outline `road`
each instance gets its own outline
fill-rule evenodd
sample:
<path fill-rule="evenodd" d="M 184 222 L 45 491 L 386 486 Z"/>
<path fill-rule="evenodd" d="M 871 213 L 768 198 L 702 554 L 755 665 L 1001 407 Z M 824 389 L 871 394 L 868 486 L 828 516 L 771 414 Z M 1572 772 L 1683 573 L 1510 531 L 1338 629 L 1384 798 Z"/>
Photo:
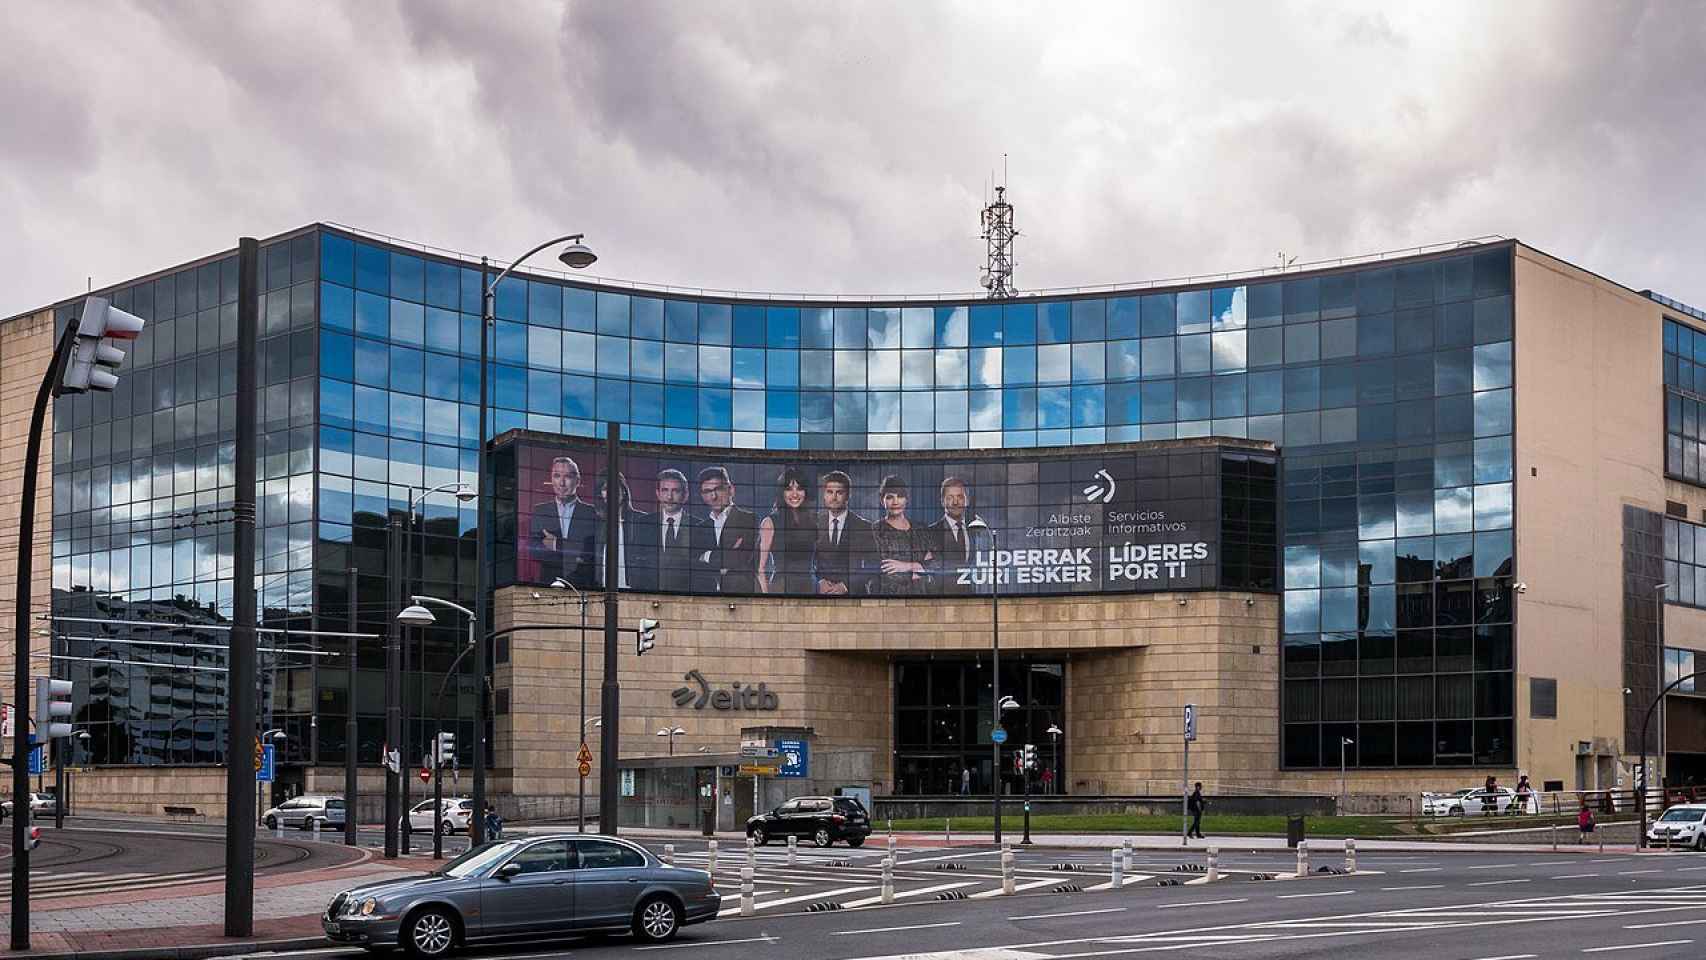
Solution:
<path fill-rule="evenodd" d="M 1108 866 L 1080 853 L 1033 848 L 1018 855 L 1020 896 L 987 896 L 999 854 L 989 849 L 901 849 L 894 906 L 878 906 L 873 875 L 882 849 L 799 851 L 791 869 L 784 850 L 772 847 L 759 855 L 757 916 L 738 917 L 738 872 L 746 852 L 718 856 L 718 886 L 727 899 L 724 918 L 685 930 L 668 954 L 696 960 L 871 960 L 1049 960 L 1178 952 L 1220 958 L 1309 958 L 1352 951 L 1386 960 L 1535 960 L 1570 957 L 1697 958 L 1706 954 L 1706 857 L 1690 854 L 1509 853 L 1451 849 L 1416 853 L 1364 853 L 1353 876 L 1313 874 L 1305 879 L 1252 880 L 1251 874 L 1294 870 L 1290 854 L 1240 851 L 1228 844 L 1220 864 L 1230 878 L 1212 885 L 1156 886 L 1157 880 L 1201 876 L 1173 872 L 1180 855 L 1139 851 L 1124 887 L 1110 890 Z M 470 950 L 473 956 L 642 959 L 651 949 L 620 939 Z M 310 960 L 363 956 L 359 951 L 328 949 L 288 954 Z M 677 844 L 677 862 L 704 861 L 702 844 Z M 812 903 L 841 903 L 842 910 L 804 913 Z M 1317 850 L 1312 866 L 1343 863 Z M 1084 870 L 1055 871 L 1053 863 L 1086 863 Z M 1061 885 L 1082 886 L 1083 892 L 1052 893 Z M 937 901 L 938 894 L 962 894 L 966 900 Z M 936 869 L 947 863 L 966 865 L 966 870 Z"/>

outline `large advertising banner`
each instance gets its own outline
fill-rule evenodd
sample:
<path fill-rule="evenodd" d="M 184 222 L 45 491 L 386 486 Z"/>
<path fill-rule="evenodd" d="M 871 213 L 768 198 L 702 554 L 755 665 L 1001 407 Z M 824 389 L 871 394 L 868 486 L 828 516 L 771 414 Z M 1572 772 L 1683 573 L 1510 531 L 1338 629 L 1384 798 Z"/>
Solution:
<path fill-rule="evenodd" d="M 631 590 L 704 594 L 777 594 L 821 597 L 1004 594 L 1040 594 L 1156 591 L 1218 587 L 1221 485 L 1219 451 L 1211 447 L 1148 453 L 1088 451 L 1082 454 L 976 456 L 802 454 L 797 460 L 689 450 L 679 453 L 625 452 L 621 471 L 618 587 Z M 524 438 L 514 441 L 514 532 L 499 547 L 514 550 L 515 580 L 547 585 L 560 578 L 582 589 L 602 587 L 604 572 L 605 449 L 597 442 L 565 438 L 550 443 Z"/>

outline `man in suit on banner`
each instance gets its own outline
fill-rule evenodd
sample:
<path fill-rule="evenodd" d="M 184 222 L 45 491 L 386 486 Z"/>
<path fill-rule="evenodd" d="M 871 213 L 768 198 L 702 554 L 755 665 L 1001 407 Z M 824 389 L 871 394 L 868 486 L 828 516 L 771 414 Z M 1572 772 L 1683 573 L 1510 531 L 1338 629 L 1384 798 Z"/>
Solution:
<path fill-rule="evenodd" d="M 968 516 L 969 487 L 961 477 L 949 475 L 941 484 L 940 493 L 943 515 L 930 525 L 936 536 L 936 558 L 942 569 L 942 592 L 947 595 L 969 595 L 976 592 L 972 585 L 959 583 L 960 571 L 974 566 L 979 548 L 984 545 L 984 538 L 975 538 L 976 530 L 968 530 L 968 525 L 975 521 L 975 515 Z"/>
<path fill-rule="evenodd" d="M 824 474 L 820 480 L 820 502 L 824 510 L 819 519 L 813 566 L 819 596 L 839 596 L 865 593 L 869 574 L 861 569 L 861 560 L 874 549 L 870 522 L 850 511 L 851 479 L 845 472 L 835 470 Z"/>
<path fill-rule="evenodd" d="M 595 506 L 579 499 L 578 492 L 581 481 L 580 469 L 574 460 L 565 456 L 552 460 L 549 482 L 553 497 L 534 506 L 530 516 L 528 539 L 530 552 L 542 565 L 540 580 L 547 582 L 560 577 L 581 590 L 595 587 L 601 519 Z"/>
<path fill-rule="evenodd" d="M 707 584 L 714 578 L 717 592 L 747 595 L 756 592 L 757 521 L 754 514 L 734 505 L 736 490 L 726 468 L 717 466 L 705 468 L 699 475 L 700 494 L 710 514 L 702 521 L 706 529 L 703 538 L 706 546 L 698 556 L 702 571 L 700 580 Z M 696 580 L 696 588 L 702 589 Z"/>
<path fill-rule="evenodd" d="M 687 511 L 689 486 L 687 477 L 679 469 L 665 468 L 657 474 L 654 489 L 658 512 L 642 515 L 636 525 L 636 539 L 651 545 L 655 562 L 649 567 L 629 567 L 630 582 L 636 590 L 687 593 L 693 589 L 692 578 L 696 557 L 706 549 L 702 522 Z"/>

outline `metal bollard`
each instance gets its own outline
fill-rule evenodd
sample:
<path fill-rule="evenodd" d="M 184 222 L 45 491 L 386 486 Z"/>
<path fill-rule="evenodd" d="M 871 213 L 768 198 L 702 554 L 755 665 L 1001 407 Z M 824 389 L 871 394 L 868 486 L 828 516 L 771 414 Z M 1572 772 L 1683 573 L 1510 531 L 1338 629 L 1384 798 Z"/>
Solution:
<path fill-rule="evenodd" d="M 1207 849 L 1206 860 L 1206 868 L 1205 875 L 1208 883 L 1212 883 L 1218 881 L 1218 847 L 1211 846 Z"/>
<path fill-rule="evenodd" d="M 894 881 L 893 877 L 894 861 L 891 857 L 885 857 L 881 864 L 881 902 L 888 905 L 894 901 Z"/>
<path fill-rule="evenodd" d="M 1346 838 L 1344 845 L 1345 868 L 1348 873 L 1355 873 L 1357 869 L 1356 862 L 1356 850 L 1354 838 Z"/>
<path fill-rule="evenodd" d="M 1014 856 L 1010 848 L 1004 843 L 1004 848 L 1001 855 L 1001 871 L 1002 895 L 1013 895 L 1016 888 L 1014 870 Z"/>
<path fill-rule="evenodd" d="M 1309 872 L 1309 857 L 1307 840 L 1298 842 L 1297 851 L 1297 864 L 1296 875 L 1299 877 L 1307 876 Z"/>
<path fill-rule="evenodd" d="M 281 840 L 284 839 L 284 825 L 282 820 L 278 820 L 275 827 L 275 834 L 276 838 Z"/>
<path fill-rule="evenodd" d="M 1124 873 L 1120 848 L 1114 848 L 1111 852 L 1111 877 L 1110 888 L 1116 890 L 1122 889 L 1124 882 Z"/>
<path fill-rule="evenodd" d="M 674 866 L 674 851 L 675 849 L 673 844 L 664 844 L 662 860 L 667 865 Z"/>
<path fill-rule="evenodd" d="M 749 866 L 742 869 L 741 873 L 740 896 L 740 915 L 749 916 L 755 912 L 754 901 L 753 869 Z"/>
<path fill-rule="evenodd" d="M 791 834 L 787 839 L 787 864 L 793 867 L 796 863 L 797 837 Z"/>
<path fill-rule="evenodd" d="M 707 873 L 715 874 L 717 866 L 718 841 L 714 839 L 708 841 Z"/>
<path fill-rule="evenodd" d="M 887 820 L 887 833 L 892 839 L 893 833 L 893 821 L 891 816 Z"/>
<path fill-rule="evenodd" d="M 952 842 L 951 825 L 951 818 L 945 818 L 945 846 L 951 847 Z"/>
<path fill-rule="evenodd" d="M 1124 870 L 1128 873 L 1132 871 L 1133 848 L 1133 841 L 1129 838 L 1125 838 L 1122 844 L 1122 863 Z"/>
<path fill-rule="evenodd" d="M 311 819 L 312 839 L 317 842 L 321 839 L 321 821 L 317 819 Z"/>
<path fill-rule="evenodd" d="M 753 838 L 749 836 L 746 842 L 746 865 L 747 869 L 756 869 L 756 845 Z"/>
<path fill-rule="evenodd" d="M 1594 832 L 1598 836 L 1599 848 L 1599 852 L 1603 854 L 1605 841 L 1604 838 L 1604 830 L 1596 824 L 1594 828 Z M 1640 838 L 1637 838 L 1637 849 L 1639 849 L 1639 844 Z"/>
<path fill-rule="evenodd" d="M 1557 824 L 1553 823 L 1550 828 L 1551 836 L 1551 846 L 1553 851 L 1556 852 L 1558 846 L 1557 839 Z"/>
<path fill-rule="evenodd" d="M 892 860 L 895 856 L 896 846 L 896 841 L 892 833 L 887 838 L 887 854 Z"/>

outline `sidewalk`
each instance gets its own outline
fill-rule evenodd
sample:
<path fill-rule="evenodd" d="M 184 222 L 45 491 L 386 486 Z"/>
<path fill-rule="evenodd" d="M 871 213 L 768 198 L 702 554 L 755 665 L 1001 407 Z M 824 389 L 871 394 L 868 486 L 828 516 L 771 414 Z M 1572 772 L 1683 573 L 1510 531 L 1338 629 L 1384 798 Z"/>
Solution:
<path fill-rule="evenodd" d="M 210 957 L 263 949 L 282 950 L 325 945 L 318 921 L 332 895 L 360 883 L 431 870 L 435 863 L 428 857 L 381 861 L 370 854 L 353 863 L 329 868 L 256 876 L 254 937 L 236 940 L 223 937 L 223 881 L 127 890 L 105 894 L 98 892 L 31 905 L 31 952 L 0 951 L 0 957 L 75 957 L 79 960 Z M 0 916 L 9 917 L 9 904 L 0 904 Z"/>

